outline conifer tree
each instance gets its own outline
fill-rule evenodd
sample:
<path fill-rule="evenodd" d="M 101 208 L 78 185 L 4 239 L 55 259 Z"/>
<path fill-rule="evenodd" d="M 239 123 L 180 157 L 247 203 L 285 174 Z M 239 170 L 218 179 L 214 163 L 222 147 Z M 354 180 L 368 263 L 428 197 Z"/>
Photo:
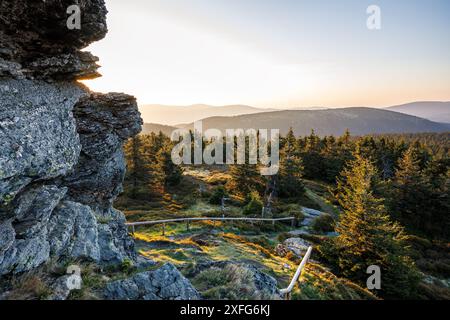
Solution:
<path fill-rule="evenodd" d="M 232 191 L 240 196 L 245 197 L 253 191 L 257 191 L 258 193 L 262 194 L 264 190 L 264 181 L 259 170 L 257 165 L 245 163 L 246 164 L 236 164 L 231 166 L 230 171 L 231 178 L 230 185 Z"/>
<path fill-rule="evenodd" d="M 247 203 L 243 210 L 243 214 L 246 215 L 260 215 L 262 211 L 263 207 L 263 203 L 262 201 L 259 193 L 255 191 L 252 191 L 248 196 L 247 194 L 246 201 Z"/>
<path fill-rule="evenodd" d="M 165 186 L 174 186 L 178 185 L 181 181 L 183 172 L 182 168 L 178 165 L 174 164 L 171 157 L 172 145 L 168 143 L 164 146 L 163 146 L 158 153 L 156 159 L 157 157 L 158 169 L 160 174 L 159 179 L 161 183 Z"/>
<path fill-rule="evenodd" d="M 393 210 L 397 215 L 400 220 L 410 222 L 408 223 L 417 226 L 420 224 L 420 217 L 418 217 L 417 206 L 421 204 L 425 199 L 426 195 L 423 188 L 425 183 L 424 178 L 420 169 L 419 162 L 416 156 L 413 148 L 409 148 L 400 160 L 398 164 L 398 168 L 396 171 L 394 181 L 394 197 L 395 201 Z"/>
<path fill-rule="evenodd" d="M 344 275 L 364 285 L 367 278 L 366 270 L 370 265 L 378 265 L 381 270 L 381 296 L 391 298 L 409 298 L 414 297 L 419 276 L 402 243 L 405 238 L 403 230 L 398 224 L 391 221 L 383 204 L 384 200 L 374 196 L 373 189 L 377 174 L 375 166 L 357 150 L 354 154 L 354 160 L 349 162 L 338 181 L 338 200 L 343 210 L 336 230 L 339 235 L 335 240 L 335 244 L 337 251 L 339 268 Z"/>
<path fill-rule="evenodd" d="M 249 153 L 249 141 L 247 137 L 245 139 L 245 160 L 243 164 L 235 164 L 230 166 L 230 170 L 231 180 L 229 185 L 231 190 L 236 194 L 242 197 L 247 197 L 253 191 L 255 191 L 262 195 L 264 191 L 265 186 L 264 179 L 261 175 L 260 169 L 258 165 L 254 164 L 250 164 Z M 236 139 L 234 143 L 237 143 Z"/>
<path fill-rule="evenodd" d="M 130 198 L 137 199 L 145 193 L 145 187 L 147 186 L 148 178 L 149 178 L 147 168 L 148 164 L 145 159 L 143 155 L 143 142 L 141 136 L 137 135 L 136 137 L 130 138 L 124 146 L 124 151 L 126 156 L 127 162 L 127 171 L 124 183 L 127 193 Z"/>
<path fill-rule="evenodd" d="M 421 164 L 420 153 L 417 152 L 416 146 L 411 146 L 404 154 L 400 160 L 398 166 L 392 185 L 392 190 L 389 204 L 393 215 L 406 226 L 410 228 L 411 230 L 430 237 L 447 236 L 449 231 L 445 230 L 450 226 L 448 224 L 449 216 L 448 172 L 441 171 L 434 174 L 433 166 L 434 162 L 431 162 L 428 172 L 428 176 L 421 168 Z"/>
<path fill-rule="evenodd" d="M 296 147 L 297 141 L 293 132 L 292 127 L 284 140 L 284 145 L 280 153 L 280 166 L 278 176 L 279 196 L 288 198 L 299 197 L 303 195 L 305 191 L 305 188 L 302 179 L 303 169 L 302 159 L 300 158 Z"/>
<path fill-rule="evenodd" d="M 325 145 L 324 141 L 318 137 L 313 129 L 310 135 L 304 139 L 304 145 L 302 154 L 302 158 L 304 169 L 304 175 L 306 178 L 313 179 L 325 180 L 327 175 L 326 162 L 326 158 L 323 153 Z"/>

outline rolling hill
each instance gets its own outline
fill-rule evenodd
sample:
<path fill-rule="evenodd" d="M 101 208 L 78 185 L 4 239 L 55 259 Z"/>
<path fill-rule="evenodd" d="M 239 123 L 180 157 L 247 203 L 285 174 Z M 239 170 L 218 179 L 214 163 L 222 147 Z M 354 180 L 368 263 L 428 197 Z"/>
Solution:
<path fill-rule="evenodd" d="M 292 126 L 296 135 L 308 135 L 313 128 L 318 135 L 342 135 L 348 127 L 353 135 L 358 135 L 382 133 L 406 133 L 429 132 L 441 132 L 450 130 L 450 124 L 445 124 L 433 122 L 428 120 L 404 114 L 386 110 L 370 108 L 343 108 L 341 109 L 313 110 L 289 110 L 245 115 L 229 117 L 212 117 L 203 120 L 203 130 L 210 128 L 216 128 L 221 130 L 239 128 L 247 129 L 250 128 L 260 129 L 264 128 L 269 129 L 280 129 L 281 134 L 285 134 Z M 187 128 L 193 128 L 193 123 L 187 126 Z"/>
<path fill-rule="evenodd" d="M 438 122 L 446 123 L 450 123 L 450 102 L 440 102 L 428 101 L 426 102 L 416 102 L 390 107 L 386 109 L 392 111 L 393 111 L 416 116 L 419 117 Z"/>

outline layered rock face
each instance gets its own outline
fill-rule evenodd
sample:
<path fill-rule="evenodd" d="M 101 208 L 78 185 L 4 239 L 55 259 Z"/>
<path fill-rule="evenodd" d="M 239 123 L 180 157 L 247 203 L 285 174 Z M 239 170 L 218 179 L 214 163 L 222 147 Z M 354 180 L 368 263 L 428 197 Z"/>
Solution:
<path fill-rule="evenodd" d="M 107 94 L 93 93 L 75 80 L 97 77 L 97 58 L 80 50 L 92 42 L 103 38 L 107 32 L 105 4 L 100 0 L 77 1 L 81 10 L 81 30 L 69 30 L 66 24 L 68 18 L 67 9 L 74 1 L 57 0 L 37 1 L 2 0 L 0 4 L 0 140 L 2 145 L 0 149 L 0 275 L 23 273 L 37 267 L 52 259 L 85 259 L 102 264 L 112 264 L 135 258 L 133 243 L 127 232 L 123 214 L 112 208 L 113 201 L 120 191 L 125 171 L 125 164 L 122 145 L 126 139 L 139 133 L 142 123 L 135 99 L 129 95 L 115 93 Z"/>
<path fill-rule="evenodd" d="M 106 33 L 106 10 L 103 1 L 79 1 L 83 22 L 81 30 L 69 30 L 66 25 L 68 16 L 66 12 L 72 1 L 1 1 L 0 8 L 0 137 L 2 144 L 0 158 L 0 275 L 24 272 L 37 267 L 52 258 L 88 259 L 100 263 L 118 263 L 127 258 L 134 259 L 133 242 L 128 236 L 123 215 L 112 207 L 112 202 L 121 190 L 121 184 L 126 169 L 122 149 L 123 142 L 140 131 L 142 122 L 134 97 L 122 94 L 96 94 L 74 81 L 98 76 L 96 58 L 89 53 L 79 51 L 91 42 L 102 38 Z"/>
<path fill-rule="evenodd" d="M 126 228 L 124 215 L 112 207 L 114 200 L 121 191 L 126 167 L 122 147 L 124 141 L 140 132 L 142 124 L 135 97 L 118 93 L 101 94 L 92 92 L 75 80 L 98 77 L 98 59 L 89 53 L 80 51 L 90 43 L 104 37 L 106 33 L 106 10 L 103 0 L 76 0 L 81 12 L 81 30 L 71 30 L 67 27 L 68 7 L 74 4 L 72 0 L 1 0 L 0 5 L 0 260 L 0 278 L 30 272 L 51 260 L 61 262 L 86 261 L 100 265 L 117 265 L 129 259 L 142 269 L 155 263 L 136 256 L 133 241 Z M 127 280 L 110 284 L 99 298 L 116 299 L 199 299 L 199 294 L 174 266 L 167 264 L 157 270 L 140 273 Z M 67 275 L 53 280 L 53 299 L 66 299 L 70 291 L 66 283 Z M 0 299 L 8 294 L 0 292 Z"/>

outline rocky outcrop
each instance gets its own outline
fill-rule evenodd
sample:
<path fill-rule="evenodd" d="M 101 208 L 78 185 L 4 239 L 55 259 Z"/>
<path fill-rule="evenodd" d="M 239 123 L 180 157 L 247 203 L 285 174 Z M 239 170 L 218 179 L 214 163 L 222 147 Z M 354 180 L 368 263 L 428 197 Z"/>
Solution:
<path fill-rule="evenodd" d="M 140 132 L 142 123 L 135 98 L 121 93 L 100 94 L 92 92 L 75 80 L 97 77 L 98 59 L 89 53 L 80 50 L 92 42 L 103 38 L 107 32 L 104 0 L 76 0 L 81 12 L 81 29 L 69 30 L 66 24 L 68 17 L 67 8 L 75 3 L 68 0 L 27 1 L 23 0 L 1 0 L 0 5 L 0 140 L 2 144 L 0 151 L 0 276 L 25 273 L 41 266 L 50 260 L 65 262 L 86 260 L 102 265 L 119 264 L 127 260 L 140 264 L 134 250 L 134 243 L 127 231 L 123 214 L 113 208 L 113 201 L 121 191 L 125 170 L 125 163 L 122 145 L 129 138 Z M 173 265 L 166 265 L 157 270 L 141 273 L 129 279 L 109 284 L 107 298 L 122 298 L 122 291 L 138 290 L 129 297 L 147 299 L 199 299 L 198 293 Z M 62 278 L 55 282 L 58 289 L 53 296 L 63 300 L 69 294 Z"/>
<path fill-rule="evenodd" d="M 73 80 L 97 77 L 97 59 L 89 53 L 79 51 L 93 41 L 101 39 L 106 33 L 106 9 L 102 0 L 78 1 L 82 15 L 83 24 L 81 30 L 69 30 L 66 25 L 68 16 L 66 12 L 72 1 L 6 1 L 0 3 L 0 137 L 2 144 L 0 151 L 0 228 L 2 232 L 0 239 L 0 275 L 25 272 L 37 267 L 52 258 L 61 259 L 86 259 L 101 263 L 119 263 L 127 258 L 134 259 L 133 241 L 129 238 L 122 214 L 112 208 L 112 203 L 121 190 L 125 167 L 122 145 L 125 140 L 139 132 L 142 124 L 135 99 L 125 94 L 99 94 L 90 92 L 87 88 Z"/>
<path fill-rule="evenodd" d="M 0 77 L 6 77 L 40 79 L 45 79 L 49 81 L 60 80 L 64 81 L 79 79 L 94 78 L 99 76 L 96 63 L 98 59 L 89 53 L 79 51 L 94 41 L 102 39 L 107 34 L 106 17 L 107 11 L 103 0 L 83 0 L 77 1 L 65 0 L 30 1 L 18 0 L 2 0 L 0 4 Z M 68 15 L 67 10 L 72 4 L 78 4 L 80 9 L 82 25 L 80 29 L 69 30 L 67 26 Z"/>
<path fill-rule="evenodd" d="M 210 289 L 220 290 L 223 289 L 226 293 L 226 298 L 233 299 L 244 298 L 254 300 L 276 300 L 282 298 L 278 288 L 278 284 L 276 279 L 260 270 L 260 266 L 255 266 L 249 263 L 233 261 L 209 261 L 198 263 L 190 273 L 190 277 L 202 277 L 203 285 Z M 224 278 L 226 283 L 217 283 L 217 279 L 211 282 L 208 281 L 209 277 L 204 274 L 214 274 Z"/>
<path fill-rule="evenodd" d="M 298 257 L 301 258 L 305 255 L 308 249 L 312 244 L 309 242 L 301 238 L 289 238 L 284 241 L 284 247 Z"/>
<path fill-rule="evenodd" d="M 19 192 L 36 180 L 50 180 L 68 174 L 78 161 L 81 148 L 77 132 L 75 119 L 72 112 L 73 107 L 80 97 L 86 94 L 79 85 L 67 82 L 51 84 L 41 81 L 21 80 L 9 79 L 0 79 L 0 138 L 2 142 L 2 148 L 0 148 L 0 203 L 4 204 L 0 211 L 0 218 L 5 216 L 7 212 L 12 213 L 12 208 L 8 210 L 4 207 L 11 203 Z"/>
<path fill-rule="evenodd" d="M 130 278 L 109 283 L 105 291 L 105 298 L 112 300 L 196 300 L 200 299 L 200 295 L 187 279 L 171 264 L 167 263 L 160 268 L 153 271 L 149 271 L 138 274 Z"/>
<path fill-rule="evenodd" d="M 304 218 L 302 222 L 301 223 L 302 226 L 307 227 L 311 227 L 314 221 L 314 220 L 323 215 L 326 215 L 326 213 L 314 209 L 303 207 L 302 208 L 302 212 L 304 216 Z"/>

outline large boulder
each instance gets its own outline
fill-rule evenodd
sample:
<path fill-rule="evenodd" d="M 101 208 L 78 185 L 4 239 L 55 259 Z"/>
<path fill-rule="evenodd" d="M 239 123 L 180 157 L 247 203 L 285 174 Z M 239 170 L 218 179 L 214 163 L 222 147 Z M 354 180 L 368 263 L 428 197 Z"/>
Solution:
<path fill-rule="evenodd" d="M 311 243 L 301 238 L 289 238 L 284 241 L 284 246 L 287 250 L 292 252 L 295 255 L 300 258 L 302 258 L 306 253 L 308 249 L 311 245 Z"/>
<path fill-rule="evenodd" d="M 301 223 L 302 226 L 307 227 L 311 227 L 314 221 L 314 220 L 323 215 L 326 215 L 327 213 L 322 212 L 318 210 L 313 209 L 304 207 L 302 207 L 302 212 L 304 216 L 304 218 L 302 222 Z"/>
<path fill-rule="evenodd" d="M 278 287 L 277 280 L 271 276 L 260 270 L 260 266 L 256 266 L 248 263 L 233 261 L 208 261 L 196 264 L 195 268 L 190 271 L 190 277 L 196 278 L 200 278 L 204 287 L 209 291 L 221 292 L 220 298 L 225 299 L 236 299 L 265 300 L 280 299 L 281 297 Z M 216 296 L 211 297 L 216 299 Z"/>
<path fill-rule="evenodd" d="M 105 291 L 105 298 L 109 300 L 198 300 L 201 298 L 199 293 L 183 275 L 171 264 L 169 262 L 156 270 L 139 273 L 130 278 L 109 283 Z"/>
<path fill-rule="evenodd" d="M 48 233 L 47 226 L 53 211 L 65 194 L 67 189 L 51 186 L 44 185 L 42 186 L 35 186 L 22 193 L 13 201 L 15 205 L 13 210 L 14 218 L 2 222 L 0 228 L 6 233 L 0 240 L 0 271 L 0 275 L 12 272 L 17 273 L 29 270 L 38 266 L 48 260 L 50 253 L 50 246 L 47 240 Z"/>

